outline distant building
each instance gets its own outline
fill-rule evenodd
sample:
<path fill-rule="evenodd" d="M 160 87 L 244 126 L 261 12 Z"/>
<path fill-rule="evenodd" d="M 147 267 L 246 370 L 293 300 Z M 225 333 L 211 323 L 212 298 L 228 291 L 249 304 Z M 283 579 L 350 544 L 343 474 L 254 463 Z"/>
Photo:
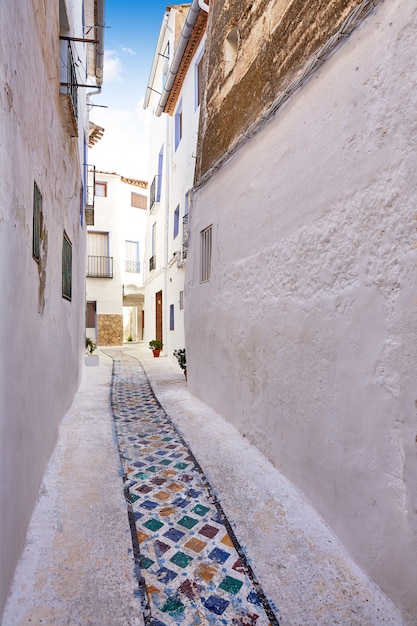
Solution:
<path fill-rule="evenodd" d="M 311 501 L 357 561 L 402 610 L 406 624 L 414 624 L 417 613 L 417 561 L 416 428 L 417 350 L 416 209 L 417 202 L 415 133 L 417 101 L 415 85 L 417 9 L 413 0 L 308 2 L 233 1 L 210 3 L 203 71 L 205 86 L 201 112 L 195 186 L 191 201 L 191 224 L 185 280 L 186 307 L 185 328 L 189 389 L 229 419 L 249 441 L 255 444 Z"/>
<path fill-rule="evenodd" d="M 127 178 L 117 174 L 98 171 L 95 175 L 95 215 L 94 226 L 90 226 L 87 232 L 86 333 L 100 346 L 120 345 L 125 341 L 137 341 L 142 339 L 144 294 L 143 285 L 143 260 L 145 240 L 148 194 L 146 182 Z"/>
<path fill-rule="evenodd" d="M 181 4 L 168 6 L 162 25 L 153 61 L 144 106 L 154 112 L 151 129 L 150 164 L 149 178 L 150 191 L 146 246 L 145 289 L 145 342 L 157 338 L 163 341 L 165 353 L 171 357 L 174 350 L 185 346 L 184 327 L 184 267 L 187 256 L 189 208 L 189 193 L 193 185 L 201 92 L 201 72 L 207 12 L 199 6 L 198 1 L 191 4 Z"/>
<path fill-rule="evenodd" d="M 87 101 L 89 92 L 96 92 L 102 84 L 103 62 L 104 0 L 62 0 L 48 4 L 39 0 L 0 3 L 0 53 L 1 61 L 0 120 L 0 240 L 2 305 L 0 315 L 1 356 L 0 363 L 0 522 L 0 615 L 23 546 L 28 525 L 47 462 L 56 442 L 59 423 L 71 403 L 80 381 L 81 365 L 85 349 L 85 257 L 87 189 L 88 185 L 86 160 L 89 132 Z"/>

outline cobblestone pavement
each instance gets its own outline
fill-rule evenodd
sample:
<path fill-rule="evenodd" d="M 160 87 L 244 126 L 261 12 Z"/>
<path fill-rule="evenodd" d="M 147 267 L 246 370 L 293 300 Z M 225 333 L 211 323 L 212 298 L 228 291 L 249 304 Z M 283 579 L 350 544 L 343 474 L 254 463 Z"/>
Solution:
<path fill-rule="evenodd" d="M 136 359 L 117 350 L 107 350 L 108 354 L 114 359 L 111 396 L 113 415 L 123 471 L 124 490 L 128 508 L 138 583 L 138 592 L 146 624 L 154 626 L 213 624 L 240 626 L 278 626 L 278 620 L 271 606 L 257 582 L 240 545 L 221 507 L 197 460 L 155 397 L 143 369 Z"/>

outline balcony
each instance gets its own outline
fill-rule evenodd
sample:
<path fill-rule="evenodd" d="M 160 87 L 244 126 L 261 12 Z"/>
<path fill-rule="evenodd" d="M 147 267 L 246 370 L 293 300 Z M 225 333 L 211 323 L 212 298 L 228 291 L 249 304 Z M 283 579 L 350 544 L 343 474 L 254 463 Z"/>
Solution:
<path fill-rule="evenodd" d="M 89 278 L 113 278 L 113 257 L 103 256 L 92 256 L 88 255 L 87 258 L 87 271 L 86 276 Z"/>
<path fill-rule="evenodd" d="M 160 201 L 161 189 L 161 185 L 162 177 L 159 175 L 155 175 L 150 188 L 150 209 L 151 211 L 155 203 L 159 203 Z"/>
<path fill-rule="evenodd" d="M 87 225 L 94 225 L 94 205 L 95 173 L 95 166 L 87 165 L 87 176 L 86 197 L 85 216 Z"/>
<path fill-rule="evenodd" d="M 126 259 L 125 264 L 125 271 L 131 273 L 140 273 L 141 269 L 141 265 L 139 261 L 127 261 Z"/>
<path fill-rule="evenodd" d="M 60 97 L 64 112 L 67 129 L 71 137 L 78 137 L 78 91 L 76 69 L 71 45 L 71 41 L 61 38 L 61 59 L 60 90 Z"/>
<path fill-rule="evenodd" d="M 155 270 L 156 268 L 156 257 L 154 254 L 149 260 L 149 271 Z"/>

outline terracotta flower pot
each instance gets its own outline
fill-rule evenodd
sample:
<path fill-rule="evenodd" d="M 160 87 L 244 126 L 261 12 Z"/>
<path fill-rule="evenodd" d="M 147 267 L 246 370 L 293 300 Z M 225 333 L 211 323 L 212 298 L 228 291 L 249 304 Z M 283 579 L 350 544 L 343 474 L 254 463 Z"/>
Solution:
<path fill-rule="evenodd" d="M 159 357 L 161 350 L 156 350 L 155 348 L 154 350 L 152 350 L 154 358 L 155 357 Z"/>

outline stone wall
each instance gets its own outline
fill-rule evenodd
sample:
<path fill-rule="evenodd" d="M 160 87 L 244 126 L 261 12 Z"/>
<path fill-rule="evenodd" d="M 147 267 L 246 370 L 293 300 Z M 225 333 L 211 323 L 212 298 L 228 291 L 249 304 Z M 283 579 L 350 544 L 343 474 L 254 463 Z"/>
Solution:
<path fill-rule="evenodd" d="M 196 179 L 211 167 L 229 147 L 263 112 L 323 45 L 330 39 L 353 9 L 359 4 L 361 0 L 309 0 L 243 0 L 231 0 L 224 3 L 214 3 L 210 8 L 206 46 L 205 79 L 207 83 L 204 106 L 201 107 L 201 134 L 197 160 Z M 237 44 L 237 55 L 234 67 L 228 71 L 226 64 L 227 35 L 236 28 Z"/>
<path fill-rule="evenodd" d="M 99 314 L 97 317 L 97 342 L 99 346 L 122 345 L 123 343 L 123 315 L 112 314 Z"/>

